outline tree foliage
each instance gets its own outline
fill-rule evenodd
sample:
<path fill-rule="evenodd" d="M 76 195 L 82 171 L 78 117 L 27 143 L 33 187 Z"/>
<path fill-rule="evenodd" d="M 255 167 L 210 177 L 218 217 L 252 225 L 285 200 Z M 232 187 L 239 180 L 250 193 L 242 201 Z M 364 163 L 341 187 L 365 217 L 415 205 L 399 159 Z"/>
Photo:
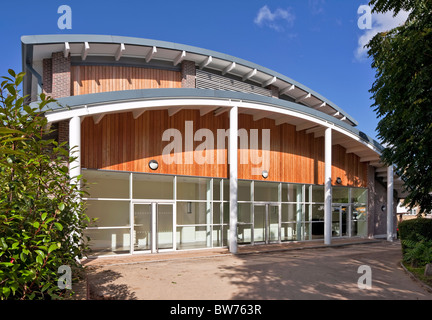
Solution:
<path fill-rule="evenodd" d="M 0 299 L 50 299 L 65 296 L 66 291 L 58 287 L 58 279 L 63 274 L 58 274 L 59 266 L 66 265 L 73 269 L 79 266 L 78 259 L 83 257 L 85 246 L 83 231 L 89 221 L 84 212 L 85 203 L 79 200 L 82 194 L 77 185 L 70 183 L 68 166 L 73 159 L 68 153 L 65 143 L 59 145 L 56 141 L 44 139 L 47 129 L 47 121 L 43 114 L 43 109 L 53 100 L 41 93 L 39 103 L 35 107 L 24 104 L 25 98 L 20 96 L 18 88 L 24 77 L 24 73 L 17 74 L 9 69 L 10 77 L 4 77 L 0 87 L 0 260 Z"/>
<path fill-rule="evenodd" d="M 372 0 L 369 4 L 374 6 L 373 11 L 382 13 L 391 10 L 396 14 L 401 10 L 409 11 L 409 16 L 404 25 L 383 33 L 377 34 L 368 44 L 368 55 L 373 58 L 372 66 L 376 71 L 376 79 L 370 91 L 374 100 L 373 106 L 380 120 L 377 127 L 378 137 L 386 147 L 382 155 L 382 159 L 387 165 L 394 164 L 405 183 L 408 194 L 404 203 L 412 207 L 419 205 L 421 209 L 420 213 L 432 211 L 432 149 L 431 145 L 432 139 L 432 0 Z"/>

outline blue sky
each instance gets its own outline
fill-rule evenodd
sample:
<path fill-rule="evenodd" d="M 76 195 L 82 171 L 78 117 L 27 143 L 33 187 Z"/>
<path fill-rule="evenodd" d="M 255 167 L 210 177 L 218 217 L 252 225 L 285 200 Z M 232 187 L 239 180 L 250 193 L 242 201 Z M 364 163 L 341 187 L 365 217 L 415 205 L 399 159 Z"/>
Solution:
<path fill-rule="evenodd" d="M 357 13 L 359 6 L 367 4 L 367 0 L 296 0 L 276 1 L 238 0 L 198 1 L 194 0 L 176 1 L 113 1 L 49 0 L 37 1 L 21 0 L 2 2 L 0 25 L 2 32 L 2 43 L 0 53 L 0 75 L 6 75 L 8 69 L 22 70 L 20 37 L 24 35 L 43 34 L 103 34 L 139 37 L 180 43 L 217 51 L 248 60 L 283 74 L 311 88 L 339 106 L 359 122 L 358 128 L 373 138 L 377 136 L 375 129 L 378 121 L 372 108 L 369 90 L 373 84 L 375 72 L 371 67 L 371 60 L 364 55 L 359 55 L 359 41 L 364 43 L 377 29 L 392 25 L 392 17 L 373 16 L 373 30 L 361 30 L 357 23 L 362 14 Z M 72 10 L 72 30 L 60 30 L 56 24 L 60 16 L 57 12 L 59 5 L 69 5 Z"/>

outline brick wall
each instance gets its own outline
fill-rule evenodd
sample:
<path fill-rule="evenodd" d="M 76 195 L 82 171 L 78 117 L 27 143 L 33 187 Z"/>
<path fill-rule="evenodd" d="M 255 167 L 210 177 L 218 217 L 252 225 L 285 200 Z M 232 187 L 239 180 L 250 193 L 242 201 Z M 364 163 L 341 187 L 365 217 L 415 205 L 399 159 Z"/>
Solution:
<path fill-rule="evenodd" d="M 43 60 L 43 92 L 51 96 L 55 99 L 63 97 L 67 97 L 71 95 L 71 74 L 70 76 L 71 67 L 70 56 L 65 58 L 63 52 L 57 52 L 52 54 L 52 58 L 46 59 Z"/>
<path fill-rule="evenodd" d="M 181 70 L 182 68 L 182 88 L 196 88 L 196 71 L 195 62 L 186 60 L 182 62 Z"/>
<path fill-rule="evenodd" d="M 368 236 L 372 237 L 375 235 L 385 235 L 387 232 L 387 189 L 386 185 L 379 181 L 375 177 L 375 168 L 372 166 L 368 166 Z M 393 232 L 396 233 L 397 217 L 396 211 L 397 207 L 397 198 L 393 197 Z M 385 210 L 383 212 L 382 207 L 385 206 Z"/>
<path fill-rule="evenodd" d="M 58 142 L 60 143 L 69 141 L 69 120 L 67 120 L 59 122 L 58 127 Z"/>
<path fill-rule="evenodd" d="M 375 209 L 375 168 L 372 166 L 368 165 L 367 168 L 368 193 L 368 237 L 372 237 L 374 236 L 375 226 L 375 218 L 376 214 Z"/>
<path fill-rule="evenodd" d="M 42 87 L 43 92 L 47 95 L 52 96 L 52 59 L 50 58 L 48 59 L 43 59 L 43 76 L 42 74 L 43 80 L 42 78 L 43 84 L 43 89 Z"/>
<path fill-rule="evenodd" d="M 52 53 L 52 88 L 53 98 L 57 99 L 63 97 L 67 97 L 71 95 L 71 77 L 70 72 L 71 68 L 70 57 L 65 58 L 63 52 Z"/>
<path fill-rule="evenodd" d="M 71 67 L 70 56 L 65 58 L 63 52 L 57 52 L 52 54 L 53 57 L 43 60 L 43 92 L 55 99 L 71 96 Z M 69 123 L 67 120 L 59 123 L 58 126 L 58 142 L 61 143 L 66 141 L 67 142 L 69 138 Z"/>

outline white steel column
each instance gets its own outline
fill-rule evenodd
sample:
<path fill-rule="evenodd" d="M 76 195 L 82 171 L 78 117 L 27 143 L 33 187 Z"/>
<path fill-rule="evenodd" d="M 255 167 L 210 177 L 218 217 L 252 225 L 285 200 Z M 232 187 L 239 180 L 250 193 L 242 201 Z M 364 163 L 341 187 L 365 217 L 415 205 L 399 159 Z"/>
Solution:
<path fill-rule="evenodd" d="M 153 202 L 151 204 L 151 253 L 157 253 L 157 220 L 158 214 L 157 209 L 158 211 L 157 203 Z"/>
<path fill-rule="evenodd" d="M 237 151 L 238 147 L 238 108 L 239 107 L 235 106 L 230 109 L 229 117 L 230 115 L 229 142 L 229 163 L 230 185 L 230 218 L 229 241 L 229 249 L 231 253 L 237 253 L 237 229 L 238 211 L 237 206 L 238 174 L 238 155 Z"/>
<path fill-rule="evenodd" d="M 173 247 L 173 251 L 176 251 L 177 249 L 176 233 L 177 231 L 177 176 L 174 176 L 173 184 L 173 188 L 174 200 L 172 208 L 173 212 L 173 218 L 172 222 L 173 228 L 172 241 Z"/>
<path fill-rule="evenodd" d="M 211 227 L 213 219 L 212 208 L 213 187 L 213 179 L 210 179 L 210 181 L 207 181 L 206 186 L 206 216 L 206 244 L 208 248 L 212 247 L 212 227 Z"/>
<path fill-rule="evenodd" d="M 81 173 L 81 121 L 79 116 L 75 116 L 70 119 L 69 124 L 69 136 L 70 156 L 75 157 L 75 160 L 70 163 L 69 172 L 71 179 L 71 183 L 76 183 L 77 181 L 76 177 L 80 175 Z"/>
<path fill-rule="evenodd" d="M 332 230 L 332 189 L 331 185 L 332 153 L 332 128 L 326 128 L 325 133 L 325 174 L 324 181 L 325 185 L 324 192 L 325 197 L 324 216 L 324 242 L 327 246 L 331 244 Z"/>
<path fill-rule="evenodd" d="M 129 172 L 129 202 L 130 200 L 129 207 L 129 212 L 130 232 L 130 253 L 133 254 L 134 252 L 134 240 L 135 242 L 134 233 L 134 222 L 135 218 L 134 213 L 134 204 L 132 200 L 133 198 L 133 193 L 132 189 L 133 185 L 133 174 Z"/>
<path fill-rule="evenodd" d="M 393 194 L 394 190 L 393 177 L 393 165 L 388 166 L 387 175 L 387 226 L 387 240 L 389 241 L 393 241 Z"/>

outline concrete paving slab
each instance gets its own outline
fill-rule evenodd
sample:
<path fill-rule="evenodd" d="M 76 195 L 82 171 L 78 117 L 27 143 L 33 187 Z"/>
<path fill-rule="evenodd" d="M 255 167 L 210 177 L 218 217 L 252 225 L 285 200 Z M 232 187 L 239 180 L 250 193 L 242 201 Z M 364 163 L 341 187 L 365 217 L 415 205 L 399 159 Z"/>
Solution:
<path fill-rule="evenodd" d="M 96 299 L 145 300 L 293 300 L 307 299 L 314 300 L 432 300 L 432 294 L 409 276 L 400 266 L 401 251 L 399 242 L 358 240 L 334 242 L 332 246 L 324 246 L 320 243 L 296 244 L 289 246 L 267 246 L 241 247 L 238 255 L 232 255 L 226 250 L 204 250 L 153 255 L 152 259 L 145 257 L 102 258 L 87 261 L 90 298 Z M 361 288 L 363 273 L 358 271 L 361 266 L 370 266 L 371 285 L 369 289 Z"/>

